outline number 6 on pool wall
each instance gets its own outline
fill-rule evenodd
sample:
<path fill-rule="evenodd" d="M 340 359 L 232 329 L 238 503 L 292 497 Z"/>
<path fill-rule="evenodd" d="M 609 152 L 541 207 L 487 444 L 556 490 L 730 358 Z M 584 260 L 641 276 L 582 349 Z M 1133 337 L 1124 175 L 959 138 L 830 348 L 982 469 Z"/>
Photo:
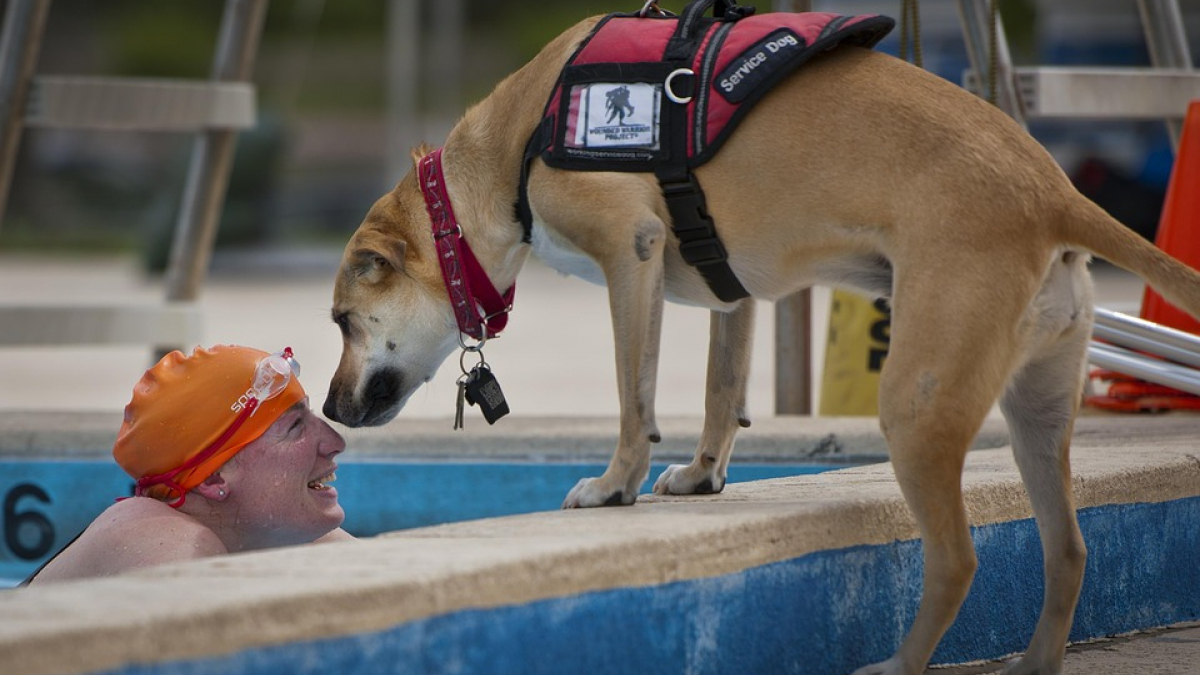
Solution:
<path fill-rule="evenodd" d="M 40 487 L 31 483 L 22 483 L 13 487 L 4 497 L 2 518 L 5 545 L 18 558 L 24 560 L 36 560 L 48 554 L 54 545 L 55 537 L 54 528 L 50 520 L 44 514 L 32 510 L 18 511 L 17 504 L 23 497 L 31 497 L 46 504 L 51 504 L 50 496 Z M 27 545 L 22 537 L 23 531 L 30 529 L 36 532 L 36 541 L 31 545 Z"/>

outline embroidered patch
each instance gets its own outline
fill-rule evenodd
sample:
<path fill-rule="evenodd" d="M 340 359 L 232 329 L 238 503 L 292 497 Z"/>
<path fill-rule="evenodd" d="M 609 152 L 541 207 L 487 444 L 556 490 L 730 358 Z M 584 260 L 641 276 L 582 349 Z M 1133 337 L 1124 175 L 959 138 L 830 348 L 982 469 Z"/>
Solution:
<path fill-rule="evenodd" d="M 657 150 L 659 146 L 659 114 L 661 83 L 590 83 L 572 87 L 572 104 L 574 116 L 574 130 L 567 138 L 568 145 L 579 148 L 636 148 Z"/>
<path fill-rule="evenodd" d="M 732 103 L 738 103 L 754 92 L 762 82 L 771 76 L 774 71 L 787 64 L 794 54 L 803 50 L 806 45 L 804 40 L 792 31 L 784 28 L 772 32 L 734 59 L 716 78 L 717 89 L 726 100 Z"/>

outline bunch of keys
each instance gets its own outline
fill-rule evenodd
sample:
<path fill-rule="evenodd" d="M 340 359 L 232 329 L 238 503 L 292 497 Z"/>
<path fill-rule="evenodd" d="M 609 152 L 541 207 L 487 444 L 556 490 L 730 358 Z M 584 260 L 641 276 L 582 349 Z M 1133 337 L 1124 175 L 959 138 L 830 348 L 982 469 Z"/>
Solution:
<path fill-rule="evenodd" d="M 490 426 L 510 411 L 496 378 L 480 354 L 480 362 L 468 372 L 463 367 L 463 374 L 457 381 L 458 386 L 454 430 L 463 429 L 464 401 L 479 408 Z"/>

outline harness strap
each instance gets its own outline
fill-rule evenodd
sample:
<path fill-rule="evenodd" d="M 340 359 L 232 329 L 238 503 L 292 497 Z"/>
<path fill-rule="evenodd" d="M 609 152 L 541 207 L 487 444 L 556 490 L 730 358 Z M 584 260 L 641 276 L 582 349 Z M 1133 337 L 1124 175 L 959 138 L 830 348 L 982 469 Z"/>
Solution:
<path fill-rule="evenodd" d="M 532 242 L 532 214 L 528 199 L 528 179 L 530 163 L 534 157 L 541 155 L 550 145 L 553 132 L 553 118 L 543 117 L 541 122 L 528 141 L 520 166 L 517 200 L 515 204 L 516 219 L 522 224 L 523 230 L 522 242 L 527 244 Z"/>
<path fill-rule="evenodd" d="M 695 176 L 684 167 L 681 172 L 679 166 L 670 166 L 656 172 L 672 221 L 672 230 L 680 241 L 679 250 L 684 261 L 697 269 L 715 295 L 723 302 L 732 302 L 748 297 L 748 293 L 728 264 L 728 254 L 717 233 L 714 222 L 707 210 L 704 192 Z"/>
<path fill-rule="evenodd" d="M 728 254 L 718 235 L 714 221 L 708 213 L 703 189 L 689 169 L 687 146 L 688 106 L 683 104 L 670 104 L 664 112 L 671 117 L 669 128 L 676 130 L 666 141 L 670 147 L 665 160 L 656 167 L 655 172 L 672 220 L 672 229 L 680 242 L 679 248 L 682 259 L 700 272 L 713 293 L 723 302 L 732 302 L 750 296 L 728 264 Z M 676 68 L 690 68 L 707 32 L 703 15 L 715 3 L 714 16 L 727 21 L 736 21 L 742 15 L 728 11 L 735 5 L 727 0 L 699 0 L 686 7 L 667 46 L 663 59 Z M 694 73 L 688 84 L 696 81 Z"/>

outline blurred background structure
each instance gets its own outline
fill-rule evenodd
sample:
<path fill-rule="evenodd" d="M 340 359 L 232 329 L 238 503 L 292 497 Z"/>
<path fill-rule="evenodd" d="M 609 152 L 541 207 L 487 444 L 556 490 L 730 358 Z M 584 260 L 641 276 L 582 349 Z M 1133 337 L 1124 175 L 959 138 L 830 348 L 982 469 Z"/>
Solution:
<path fill-rule="evenodd" d="M 268 304 L 272 296 L 252 293 L 259 280 L 329 288 L 343 246 L 371 204 L 409 170 L 408 149 L 423 141 L 439 145 L 460 114 L 568 26 L 589 15 L 639 9 L 641 0 L 561 0 L 545 3 L 492 0 L 392 0 L 385 2 L 336 2 L 329 0 L 270 0 L 252 79 L 257 89 L 258 124 L 239 134 L 227 197 L 220 221 L 210 280 Z M 136 295 L 158 283 L 167 260 L 192 139 L 183 134 L 33 129 L 24 132 L 0 234 L 0 283 L 30 285 L 0 289 L 5 299 L 70 292 L 77 285 L 103 287 L 105 282 L 80 279 L 56 292 L 36 279 L 41 273 L 78 259 L 97 260 L 122 270 L 112 292 Z M 38 74 L 141 76 L 206 79 L 209 75 L 224 3 L 214 1 L 53 0 L 37 64 Z M 1031 121 L 1030 128 L 1085 194 L 1149 239 L 1154 233 L 1173 161 L 1167 128 L 1159 121 Z M 1148 51 L 1134 0 L 1001 0 L 1000 9 L 1015 65 L 1150 65 Z M 959 84 L 969 63 L 954 1 L 928 0 L 920 4 L 924 68 Z M 0 407 L 15 407 L 28 398 L 13 389 L 31 351 L 0 352 Z M 900 16 L 901 0 L 815 1 L 815 10 Z M 1187 38 L 1200 55 L 1200 2 L 1181 2 Z M 237 341 L 239 335 L 209 321 L 204 342 Z M 82 363 L 97 363 L 96 353 L 65 354 L 72 372 Z M 337 349 L 336 330 L 329 326 L 320 350 Z M 878 48 L 897 54 L 898 29 Z M 582 356 L 611 366 L 609 353 L 601 351 Z M 125 392 L 137 373 L 125 370 L 118 389 Z M 660 3 L 676 11 L 686 3 L 679 0 Z M 755 358 L 769 373 L 770 355 Z M 513 326 L 520 325 L 520 296 Z M 607 333 L 606 313 L 597 325 Z"/>
<path fill-rule="evenodd" d="M 549 39 L 583 17 L 608 11 L 631 11 L 637 0 L 560 0 L 550 3 L 457 0 L 348 3 L 323 0 L 271 0 L 257 59 L 259 125 L 241 135 L 218 242 L 220 250 L 341 245 L 373 201 L 406 171 L 408 149 L 423 140 L 438 144 L 467 105 L 485 96 L 500 79 L 523 64 Z M 0 231 L 0 250 L 107 251 L 137 253 L 150 271 L 162 269 L 190 140 L 180 135 L 32 130 L 24 136 L 10 204 Z M 134 0 L 53 0 L 38 65 L 39 74 L 118 75 L 207 78 L 223 4 L 209 0 L 150 3 Z M 1084 191 L 1141 233 L 1152 234 L 1172 161 L 1167 135 L 1159 122 L 1034 122 L 1033 131 Z M 1004 0 L 1000 4 L 1015 64 L 1150 65 L 1135 3 L 1130 0 Z M 955 8 L 950 0 L 928 0 L 921 5 L 925 68 L 958 83 L 968 65 Z M 898 14 L 901 0 L 816 2 L 818 10 Z M 1183 2 L 1187 34 L 1200 36 L 1200 4 Z M 896 54 L 897 31 L 880 48 Z"/>

